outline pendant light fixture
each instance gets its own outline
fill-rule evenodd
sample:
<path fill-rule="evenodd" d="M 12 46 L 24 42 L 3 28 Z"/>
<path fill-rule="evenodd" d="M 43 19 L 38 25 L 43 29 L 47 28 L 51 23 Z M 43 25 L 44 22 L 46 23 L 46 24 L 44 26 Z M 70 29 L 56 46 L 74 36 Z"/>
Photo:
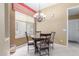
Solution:
<path fill-rule="evenodd" d="M 46 15 L 43 14 L 40 9 L 40 5 L 39 3 L 39 8 L 38 12 L 34 15 L 34 19 L 39 22 L 43 21 L 44 20 L 45 20 Z"/>

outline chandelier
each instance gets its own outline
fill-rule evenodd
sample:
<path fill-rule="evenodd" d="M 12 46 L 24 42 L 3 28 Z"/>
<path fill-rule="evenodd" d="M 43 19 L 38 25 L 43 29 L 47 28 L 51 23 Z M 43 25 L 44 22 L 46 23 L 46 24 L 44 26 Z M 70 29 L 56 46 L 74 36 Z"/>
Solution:
<path fill-rule="evenodd" d="M 44 20 L 45 20 L 46 15 L 43 14 L 40 10 L 40 4 L 39 6 L 39 11 L 34 15 L 34 19 L 39 22 L 43 21 Z"/>

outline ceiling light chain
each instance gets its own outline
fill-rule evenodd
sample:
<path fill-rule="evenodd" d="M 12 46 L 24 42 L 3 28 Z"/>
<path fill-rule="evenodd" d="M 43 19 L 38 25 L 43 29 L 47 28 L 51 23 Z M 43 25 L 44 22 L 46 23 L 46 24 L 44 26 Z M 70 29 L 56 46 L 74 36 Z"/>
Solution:
<path fill-rule="evenodd" d="M 39 3 L 39 8 L 38 12 L 34 15 L 34 19 L 38 21 L 39 22 L 43 21 L 45 18 L 47 16 L 42 13 L 41 14 L 40 5 Z"/>

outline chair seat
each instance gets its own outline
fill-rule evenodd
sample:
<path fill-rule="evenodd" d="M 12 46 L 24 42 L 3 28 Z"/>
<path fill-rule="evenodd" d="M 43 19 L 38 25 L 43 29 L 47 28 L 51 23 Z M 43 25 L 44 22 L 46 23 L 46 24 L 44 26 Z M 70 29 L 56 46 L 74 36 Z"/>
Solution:
<path fill-rule="evenodd" d="M 34 41 L 32 40 L 28 42 L 28 45 L 34 45 Z"/>
<path fill-rule="evenodd" d="M 46 44 L 42 44 L 41 46 L 41 48 L 39 44 L 38 46 L 38 50 L 40 48 L 40 50 L 47 49 L 50 47 Z"/>
<path fill-rule="evenodd" d="M 27 42 L 32 43 L 35 41 L 31 40 Z"/>

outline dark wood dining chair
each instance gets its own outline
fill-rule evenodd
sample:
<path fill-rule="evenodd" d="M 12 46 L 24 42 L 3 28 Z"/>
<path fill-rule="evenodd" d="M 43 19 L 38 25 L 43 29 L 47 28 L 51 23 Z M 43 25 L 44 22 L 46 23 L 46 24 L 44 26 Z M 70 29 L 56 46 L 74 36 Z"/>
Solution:
<path fill-rule="evenodd" d="M 26 37 L 27 41 L 28 49 L 29 52 L 29 46 L 30 46 L 34 45 L 34 41 L 29 39 L 27 32 L 25 32 Z"/>
<path fill-rule="evenodd" d="M 51 37 L 51 33 L 46 33 L 48 34 L 41 33 L 40 36 L 40 44 L 36 45 L 38 46 L 38 50 L 40 55 L 45 55 L 43 54 L 41 53 L 44 52 L 49 55 L 49 42 Z M 46 52 L 46 50 L 47 50 L 47 51 Z"/>
<path fill-rule="evenodd" d="M 48 55 L 49 55 L 49 38 L 40 38 L 39 42 L 41 43 L 37 44 L 39 54 L 41 55 L 39 56 Z M 45 52 L 45 53 L 44 54 L 44 52 Z"/>
<path fill-rule="evenodd" d="M 41 33 L 40 36 L 42 38 L 51 38 L 51 33 Z"/>

